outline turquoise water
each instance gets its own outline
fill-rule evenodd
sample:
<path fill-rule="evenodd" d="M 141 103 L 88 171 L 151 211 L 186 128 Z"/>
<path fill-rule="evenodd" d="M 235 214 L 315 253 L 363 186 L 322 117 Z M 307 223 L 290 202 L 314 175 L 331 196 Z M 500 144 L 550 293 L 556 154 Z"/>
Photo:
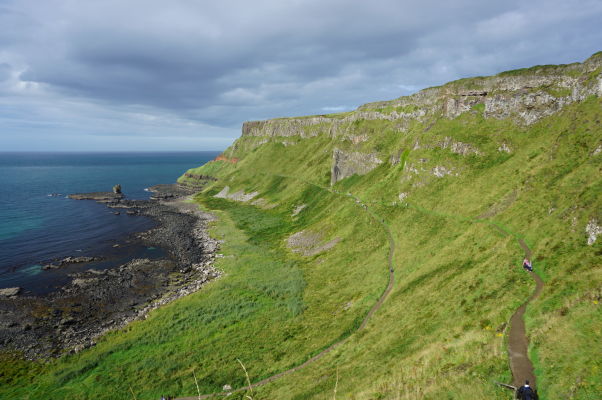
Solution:
<path fill-rule="evenodd" d="M 154 225 L 148 218 L 123 215 L 116 216 L 106 206 L 90 201 L 79 201 L 66 198 L 66 194 L 99 191 L 110 191 L 113 185 L 120 183 L 127 198 L 140 199 L 148 198 L 149 194 L 144 188 L 161 183 L 173 183 L 187 169 L 201 165 L 217 156 L 218 152 L 174 152 L 168 153 L 0 153 L 0 287 L 20 286 L 34 292 L 43 292 L 65 280 L 65 273 L 53 271 L 42 271 L 40 264 L 66 256 L 111 254 L 113 263 L 137 257 L 159 257 L 164 254 L 161 249 L 128 247 L 121 253 L 113 248 L 114 244 L 124 240 L 131 233 L 148 229 Z M 106 261 L 102 266 L 109 267 Z"/>

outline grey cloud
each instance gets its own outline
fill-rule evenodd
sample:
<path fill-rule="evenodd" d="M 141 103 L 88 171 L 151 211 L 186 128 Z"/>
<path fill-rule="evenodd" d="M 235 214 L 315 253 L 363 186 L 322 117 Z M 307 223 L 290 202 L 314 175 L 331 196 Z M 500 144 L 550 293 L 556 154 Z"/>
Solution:
<path fill-rule="evenodd" d="M 12 67 L 7 63 L 0 63 L 0 82 L 7 80 L 11 77 Z"/>
<path fill-rule="evenodd" d="M 20 102 L 37 108 L 40 100 L 61 100 L 90 103 L 94 109 L 114 110 L 142 107 L 161 115 L 172 115 L 195 124 L 208 124 L 235 132 L 243 120 L 338 110 L 343 103 L 350 108 L 366 102 L 396 97 L 424 87 L 471 75 L 483 75 L 534 64 L 578 61 L 597 51 L 602 35 L 598 25 L 602 17 L 602 5 L 596 1 L 567 1 L 549 0 L 494 2 L 467 0 L 448 2 L 429 0 L 377 0 L 370 2 L 355 0 L 284 2 L 274 0 L 205 2 L 119 1 L 88 2 L 15 0 L 0 3 L 0 24 L 4 27 L 0 36 L 0 63 L 11 64 L 21 72 L 20 79 L 34 86 L 17 86 Z M 7 73 L 0 66 L 0 78 Z"/>

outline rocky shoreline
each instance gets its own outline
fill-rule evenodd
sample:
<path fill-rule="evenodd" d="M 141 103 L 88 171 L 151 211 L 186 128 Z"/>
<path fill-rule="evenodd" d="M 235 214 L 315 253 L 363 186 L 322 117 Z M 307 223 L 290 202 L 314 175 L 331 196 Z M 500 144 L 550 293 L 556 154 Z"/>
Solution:
<path fill-rule="evenodd" d="M 0 351 L 16 351 L 29 360 L 59 356 L 67 352 L 76 352 L 95 344 L 96 338 L 111 330 L 118 329 L 135 320 L 145 318 L 149 311 L 198 290 L 207 282 L 220 276 L 221 272 L 213 268 L 213 261 L 217 256 L 219 243 L 207 234 L 207 223 L 215 217 L 198 209 L 196 205 L 187 201 L 195 190 L 179 185 L 158 185 L 150 189 L 153 193 L 151 200 L 129 200 L 119 193 L 104 192 L 70 195 L 74 199 L 89 199 L 104 203 L 114 209 L 126 209 L 127 214 L 144 215 L 157 221 L 156 228 L 136 234 L 132 240 L 141 242 L 146 246 L 160 247 L 166 250 L 170 257 L 157 259 L 134 259 L 124 264 L 103 270 L 90 269 L 71 274 L 71 282 L 48 295 L 40 296 L 21 294 L 20 288 L 12 288 L 0 297 Z M 100 255 L 93 257 L 68 257 L 48 265 L 46 269 L 53 269 L 76 263 L 84 264 L 104 258 Z"/>

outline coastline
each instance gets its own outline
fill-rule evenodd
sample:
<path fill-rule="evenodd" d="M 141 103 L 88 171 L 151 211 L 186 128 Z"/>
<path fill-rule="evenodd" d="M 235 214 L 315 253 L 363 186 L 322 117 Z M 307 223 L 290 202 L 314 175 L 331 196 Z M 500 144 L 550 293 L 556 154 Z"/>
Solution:
<path fill-rule="evenodd" d="M 169 256 L 156 259 L 134 259 L 126 263 L 101 270 L 90 269 L 70 274 L 71 279 L 69 283 L 46 295 L 21 295 L 0 297 L 0 351 L 16 352 L 31 360 L 59 356 L 67 352 L 76 352 L 94 345 L 96 339 L 109 331 L 121 328 L 133 321 L 145 318 L 151 310 L 199 290 L 204 284 L 219 277 L 221 273 L 213 268 L 213 261 L 216 257 L 220 243 L 207 235 L 207 224 L 215 217 L 198 209 L 189 199 L 195 190 L 177 184 L 153 186 L 150 190 L 153 194 L 149 200 L 130 200 L 122 198 L 100 199 L 84 194 L 72 195 L 76 198 L 98 200 L 119 213 L 123 208 L 128 214 L 148 217 L 156 222 L 156 226 L 146 231 L 134 234 L 132 241 L 164 249 Z"/>

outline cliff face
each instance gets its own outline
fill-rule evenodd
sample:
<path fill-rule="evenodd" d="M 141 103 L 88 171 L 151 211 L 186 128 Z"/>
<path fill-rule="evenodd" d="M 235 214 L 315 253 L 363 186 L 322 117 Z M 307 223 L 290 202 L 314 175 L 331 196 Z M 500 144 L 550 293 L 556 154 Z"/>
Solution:
<path fill-rule="evenodd" d="M 602 53 L 597 53 L 582 63 L 556 66 L 538 66 L 526 69 L 504 72 L 495 76 L 462 79 L 441 86 L 421 90 L 415 94 L 388 101 L 369 103 L 361 106 L 355 111 L 335 114 L 244 122 L 242 129 L 242 137 L 226 152 L 227 156 L 243 158 L 254 149 L 270 143 L 292 146 L 309 139 L 326 140 L 323 149 L 330 152 L 330 184 L 355 174 L 363 175 L 373 170 L 385 160 L 393 158 L 404 148 L 386 149 L 382 142 L 388 142 L 393 135 L 404 135 L 412 140 L 411 149 L 428 148 L 448 149 L 454 153 L 464 155 L 484 155 L 476 144 L 454 140 L 451 136 L 434 139 L 425 138 L 420 132 L 425 132 L 445 120 L 454 120 L 466 114 L 477 114 L 485 120 L 510 121 L 518 127 L 527 128 L 544 118 L 555 114 L 572 104 L 580 102 L 592 96 L 602 97 Z M 509 153 L 513 150 L 505 138 L 494 144 L 498 151 Z M 440 165 L 431 165 L 429 170 L 448 168 Z M 410 166 L 410 171 L 420 172 L 419 168 Z M 381 132 L 388 132 L 386 137 L 382 137 Z"/>
<path fill-rule="evenodd" d="M 452 119 L 477 107 L 483 107 L 483 117 L 488 118 L 511 118 L 519 123 L 530 125 L 544 117 L 554 114 L 567 105 L 580 101 L 592 95 L 602 96 L 602 54 L 598 53 L 584 62 L 561 66 L 540 66 L 527 69 L 505 72 L 495 76 L 463 79 L 438 87 L 425 89 L 413 95 L 399 98 L 395 100 L 371 103 L 361 106 L 354 112 L 310 117 L 274 119 L 270 120 L 245 122 L 242 128 L 242 136 L 281 137 L 297 136 L 305 138 L 321 134 L 327 134 L 333 137 L 343 135 L 348 131 L 347 126 L 355 121 L 362 120 L 382 120 L 398 122 L 400 130 L 406 130 L 409 121 L 422 121 L 432 116 L 440 115 Z M 309 130 L 308 127 L 321 127 L 317 130 Z"/>
<path fill-rule="evenodd" d="M 333 163 L 331 173 L 331 185 L 343 179 L 356 174 L 362 175 L 369 172 L 383 162 L 374 154 L 366 154 L 358 152 L 345 152 L 335 148 L 333 154 Z"/>

